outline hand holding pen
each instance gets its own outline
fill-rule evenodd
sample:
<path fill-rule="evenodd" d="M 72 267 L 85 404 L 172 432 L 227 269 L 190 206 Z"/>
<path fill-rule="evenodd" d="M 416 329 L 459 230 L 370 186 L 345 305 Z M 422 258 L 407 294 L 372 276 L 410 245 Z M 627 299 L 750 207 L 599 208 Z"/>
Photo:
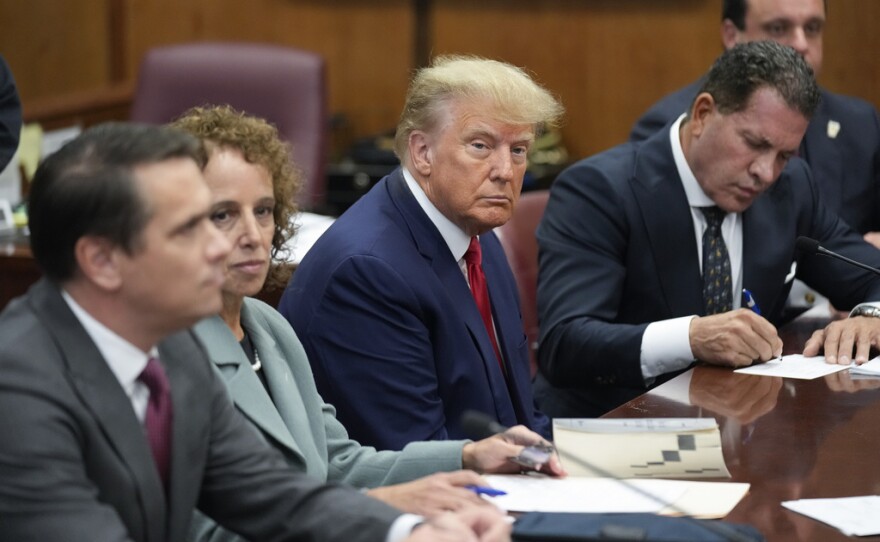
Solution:
<path fill-rule="evenodd" d="M 709 316 L 698 317 L 691 320 L 689 331 L 689 339 L 692 352 L 696 359 L 709 364 L 736 367 L 748 366 L 757 361 L 762 362 L 781 356 L 782 350 L 782 342 L 775 327 L 760 315 L 760 309 L 756 300 L 749 290 L 743 290 L 743 308 L 736 310 Z"/>

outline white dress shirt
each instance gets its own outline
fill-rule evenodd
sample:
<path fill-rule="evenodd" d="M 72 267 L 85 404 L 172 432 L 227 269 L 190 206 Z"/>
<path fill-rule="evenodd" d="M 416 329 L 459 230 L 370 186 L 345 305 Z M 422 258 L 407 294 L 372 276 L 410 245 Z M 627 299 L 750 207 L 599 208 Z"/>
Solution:
<path fill-rule="evenodd" d="M 148 354 L 144 352 L 112 331 L 94 318 L 73 299 L 66 291 L 62 290 L 62 296 L 99 351 L 131 401 L 136 415 L 140 421 L 144 422 L 147 404 L 149 399 L 149 388 L 137 379 L 152 356 L 158 358 L 158 351 L 154 346 Z"/>
<path fill-rule="evenodd" d="M 691 321 L 696 315 L 681 317 L 650 323 L 643 334 L 640 355 L 642 373 L 646 383 L 650 384 L 657 376 L 685 368 L 695 360 L 689 341 L 689 328 Z M 685 159 L 681 145 L 679 131 L 685 115 L 682 115 L 671 127 L 669 134 L 675 164 L 689 203 L 693 222 L 698 261 L 702 271 L 702 237 L 707 225 L 706 219 L 700 208 L 716 205 L 702 189 Z M 742 221 L 740 213 L 728 213 L 721 224 L 722 236 L 727 248 L 731 266 L 732 292 L 732 304 L 734 309 L 741 307 L 742 277 Z"/>

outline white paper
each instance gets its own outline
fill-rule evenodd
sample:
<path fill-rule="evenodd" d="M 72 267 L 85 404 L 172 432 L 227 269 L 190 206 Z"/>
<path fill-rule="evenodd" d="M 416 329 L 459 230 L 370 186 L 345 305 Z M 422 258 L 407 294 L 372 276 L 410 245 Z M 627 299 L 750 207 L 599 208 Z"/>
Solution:
<path fill-rule="evenodd" d="M 749 484 L 668 480 L 617 480 L 606 478 L 588 478 L 576 477 L 558 478 L 530 475 L 488 475 L 487 479 L 493 488 L 504 490 L 508 495 L 486 498 L 504 510 L 520 512 L 536 511 L 547 512 L 623 513 L 635 512 L 656 513 L 667 515 L 686 515 L 704 518 L 718 518 L 726 516 L 748 491 Z"/>
<path fill-rule="evenodd" d="M 738 373 L 790 378 L 810 380 L 847 369 L 848 365 L 827 364 L 822 356 L 806 357 L 800 354 L 785 355 L 781 358 L 735 370 Z"/>
<path fill-rule="evenodd" d="M 646 483 L 652 480 L 635 480 L 624 482 L 612 479 L 575 477 L 555 478 L 540 476 L 506 475 L 490 475 L 485 477 L 493 488 L 505 491 L 508 495 L 486 498 L 505 511 L 526 512 L 534 511 L 541 512 L 624 513 L 658 513 L 684 494 L 685 487 L 673 485 L 659 486 L 651 489 Z M 650 498 L 632 487 L 637 487 L 651 494 Z"/>
<path fill-rule="evenodd" d="M 605 418 L 601 419 L 585 418 L 555 418 L 553 427 L 593 433 L 627 433 L 638 432 L 659 433 L 710 430 L 718 427 L 716 418 Z"/>
<path fill-rule="evenodd" d="M 867 536 L 880 535 L 880 496 L 871 496 L 819 499 L 805 499 L 781 502 L 783 506 L 793 511 L 835 527 L 850 536 Z"/>
<path fill-rule="evenodd" d="M 855 375 L 880 376 L 880 356 L 878 356 L 861 365 L 852 364 L 850 367 L 850 372 Z"/>
<path fill-rule="evenodd" d="M 570 419 L 554 418 L 553 423 L 554 443 L 565 468 L 571 476 L 629 478 L 729 478 L 730 474 L 724 462 L 719 429 L 715 418 Z"/>

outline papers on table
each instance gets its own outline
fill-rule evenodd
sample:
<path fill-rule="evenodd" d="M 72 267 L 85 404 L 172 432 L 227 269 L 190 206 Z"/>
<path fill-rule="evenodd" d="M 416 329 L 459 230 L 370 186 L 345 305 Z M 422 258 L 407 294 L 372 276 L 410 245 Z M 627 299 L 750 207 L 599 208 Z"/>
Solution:
<path fill-rule="evenodd" d="M 850 372 L 855 375 L 880 376 L 880 356 L 878 356 L 861 365 L 856 365 L 854 364 L 850 366 Z"/>
<path fill-rule="evenodd" d="M 733 483 L 635 479 L 619 480 L 604 478 L 567 477 L 559 479 L 538 475 L 491 475 L 486 477 L 492 487 L 505 491 L 508 495 L 486 498 L 504 510 L 520 512 L 538 511 L 543 512 L 616 513 L 657 513 L 667 515 L 679 515 L 683 514 L 704 518 L 718 518 L 726 516 L 748 491 L 749 484 Z"/>
<path fill-rule="evenodd" d="M 553 421 L 554 442 L 564 467 L 571 476 L 631 478 L 721 478 L 730 476 L 724 461 L 719 430 L 715 418 L 592 419 L 557 419 Z"/>
<path fill-rule="evenodd" d="M 854 364 L 848 365 L 827 364 L 822 356 L 806 357 L 800 354 L 793 354 L 763 363 L 735 370 L 738 373 L 791 378 L 802 379 L 812 379 L 848 369 L 852 374 L 859 375 L 880 376 L 880 357 L 876 357 L 860 366 Z"/>
<path fill-rule="evenodd" d="M 792 354 L 766 362 L 735 370 L 738 373 L 780 377 L 810 380 L 847 369 L 849 366 L 826 363 L 823 356 L 805 357 L 800 354 Z"/>
<path fill-rule="evenodd" d="M 782 502 L 783 506 L 793 511 L 835 527 L 850 536 L 865 536 L 880 535 L 880 496 L 873 495 L 841 498 L 813 499 L 805 499 Z"/>

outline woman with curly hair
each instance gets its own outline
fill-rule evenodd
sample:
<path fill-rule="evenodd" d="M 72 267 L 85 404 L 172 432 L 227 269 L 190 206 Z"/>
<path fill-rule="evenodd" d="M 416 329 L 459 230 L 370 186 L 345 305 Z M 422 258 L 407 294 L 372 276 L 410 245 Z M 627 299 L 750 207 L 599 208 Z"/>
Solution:
<path fill-rule="evenodd" d="M 367 493 L 403 510 L 428 516 L 472 505 L 486 504 L 467 485 L 485 485 L 484 479 L 468 469 L 483 472 L 517 472 L 521 468 L 507 460 L 523 449 L 517 442 L 539 443 L 542 438 L 521 426 L 479 442 L 457 441 L 413 442 L 400 452 L 378 451 L 349 439 L 346 430 L 335 417 L 335 409 L 319 397 L 305 352 L 289 323 L 274 309 L 251 296 L 260 291 L 267 280 L 278 286 L 286 283 L 289 268 L 275 263 L 283 258 L 284 244 L 293 235 L 292 218 L 296 214 L 295 194 L 303 175 L 290 164 L 287 146 L 279 140 L 276 129 L 263 120 L 239 113 L 228 107 L 209 107 L 190 110 L 172 125 L 202 139 L 209 157 L 203 173 L 212 193 L 211 221 L 225 234 L 233 247 L 227 261 L 222 314 L 197 324 L 195 330 L 225 381 L 237 407 L 280 452 L 292 467 L 324 480 L 338 481 L 366 489 Z M 198 514 L 192 528 L 192 540 L 232 540 L 236 537 Z M 561 470 L 554 458 L 548 470 L 559 474 Z"/>

